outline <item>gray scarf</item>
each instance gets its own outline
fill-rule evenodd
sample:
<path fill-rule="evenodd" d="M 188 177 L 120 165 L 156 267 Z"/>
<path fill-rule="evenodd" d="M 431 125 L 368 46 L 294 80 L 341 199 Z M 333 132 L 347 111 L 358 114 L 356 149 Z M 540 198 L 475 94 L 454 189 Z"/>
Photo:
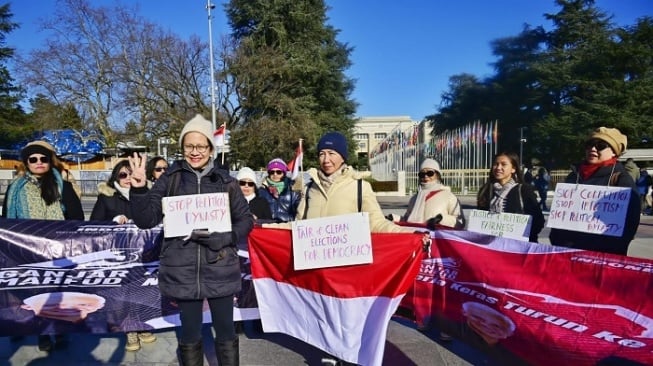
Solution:
<path fill-rule="evenodd" d="M 493 195 L 490 204 L 490 212 L 501 213 L 505 211 L 506 198 L 508 194 L 513 187 L 517 185 L 517 184 L 512 178 L 502 186 L 501 184 L 497 182 L 493 183 Z"/>

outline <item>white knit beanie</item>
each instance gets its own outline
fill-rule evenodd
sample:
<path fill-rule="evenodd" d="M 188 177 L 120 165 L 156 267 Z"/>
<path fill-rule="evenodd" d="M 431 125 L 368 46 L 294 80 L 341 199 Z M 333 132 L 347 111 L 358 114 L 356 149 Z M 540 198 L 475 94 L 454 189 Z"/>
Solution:
<path fill-rule="evenodd" d="M 186 133 L 192 132 L 196 132 L 200 133 L 206 137 L 212 148 L 214 147 L 213 138 L 213 132 L 212 123 L 199 114 L 197 114 L 194 118 L 187 122 L 183 128 L 180 135 L 179 142 L 180 148 L 183 148 L 183 140 Z"/>
<path fill-rule="evenodd" d="M 238 181 L 245 179 L 251 180 L 253 182 L 258 186 L 258 183 L 257 178 L 255 173 L 251 168 L 247 167 L 242 167 L 238 172 L 236 177 Z"/>
<path fill-rule="evenodd" d="M 420 170 L 427 169 L 434 170 L 440 173 L 440 166 L 438 162 L 437 161 L 433 159 L 428 158 L 423 161 L 423 162 L 420 167 Z"/>

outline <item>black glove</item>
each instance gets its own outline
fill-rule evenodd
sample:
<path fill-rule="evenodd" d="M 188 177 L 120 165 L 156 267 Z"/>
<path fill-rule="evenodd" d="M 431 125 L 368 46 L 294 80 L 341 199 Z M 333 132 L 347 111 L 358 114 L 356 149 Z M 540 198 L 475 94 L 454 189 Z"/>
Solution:
<path fill-rule="evenodd" d="M 393 222 L 394 221 L 393 219 L 393 215 L 391 214 L 389 214 L 385 216 L 386 219 Z"/>
<path fill-rule="evenodd" d="M 426 225 L 429 230 L 436 230 L 437 225 L 442 221 L 442 216 L 443 215 L 439 214 L 434 217 L 427 220 Z"/>
<path fill-rule="evenodd" d="M 216 232 L 213 232 L 207 235 L 203 233 L 197 235 L 194 231 L 190 239 L 196 242 L 200 245 L 205 246 L 214 251 L 218 251 L 234 243 L 232 233 L 230 232 L 224 232 L 220 233 Z"/>

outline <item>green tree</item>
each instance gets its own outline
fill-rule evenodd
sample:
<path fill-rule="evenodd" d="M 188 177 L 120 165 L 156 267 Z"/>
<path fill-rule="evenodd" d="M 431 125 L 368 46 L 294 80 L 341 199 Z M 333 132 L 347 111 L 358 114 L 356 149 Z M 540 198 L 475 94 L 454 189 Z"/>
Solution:
<path fill-rule="evenodd" d="M 337 41 L 337 30 L 326 24 L 326 7 L 323 0 L 303 2 L 284 0 L 271 2 L 263 0 L 231 0 L 225 8 L 233 31 L 234 49 L 227 63 L 227 69 L 234 79 L 241 110 L 237 120 L 232 122 L 232 146 L 234 159 L 257 168 L 263 166 L 267 161 L 277 156 L 290 161 L 299 139 L 303 139 L 306 152 L 314 148 L 320 135 L 325 131 L 334 130 L 341 131 L 350 138 L 356 104 L 350 97 L 354 84 L 343 72 L 350 66 L 349 56 L 352 48 Z M 315 162 L 314 154 L 305 154 L 305 166 Z M 355 164 L 355 158 L 349 161 Z"/>
<path fill-rule="evenodd" d="M 30 126 L 25 124 L 24 112 L 19 103 L 22 99 L 22 89 L 18 86 L 14 84 L 14 80 L 7 67 L 7 61 L 13 58 L 15 50 L 6 46 L 6 36 L 19 26 L 11 20 L 13 16 L 10 10 L 10 4 L 0 5 L 0 132 L 0 148 L 8 148 L 14 143 L 30 135 L 31 131 Z"/>
<path fill-rule="evenodd" d="M 38 126 L 37 130 L 48 130 L 69 129 L 80 130 L 84 129 L 83 122 L 74 105 L 69 103 L 63 106 L 60 106 L 54 103 L 41 93 L 30 100 L 31 110 L 27 117 L 31 125 Z"/>

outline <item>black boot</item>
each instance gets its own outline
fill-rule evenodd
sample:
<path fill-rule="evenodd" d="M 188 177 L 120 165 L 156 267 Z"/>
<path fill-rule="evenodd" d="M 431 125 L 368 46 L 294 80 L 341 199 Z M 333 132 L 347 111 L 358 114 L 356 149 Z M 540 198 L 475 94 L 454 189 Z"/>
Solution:
<path fill-rule="evenodd" d="M 204 362 L 203 357 L 203 352 L 202 341 L 200 340 L 199 342 L 192 344 L 185 344 L 179 343 L 180 359 L 182 366 L 203 366 Z"/>
<path fill-rule="evenodd" d="M 239 338 L 235 338 L 234 340 L 228 341 L 215 341 L 216 353 L 218 360 L 220 366 L 239 366 Z"/>

